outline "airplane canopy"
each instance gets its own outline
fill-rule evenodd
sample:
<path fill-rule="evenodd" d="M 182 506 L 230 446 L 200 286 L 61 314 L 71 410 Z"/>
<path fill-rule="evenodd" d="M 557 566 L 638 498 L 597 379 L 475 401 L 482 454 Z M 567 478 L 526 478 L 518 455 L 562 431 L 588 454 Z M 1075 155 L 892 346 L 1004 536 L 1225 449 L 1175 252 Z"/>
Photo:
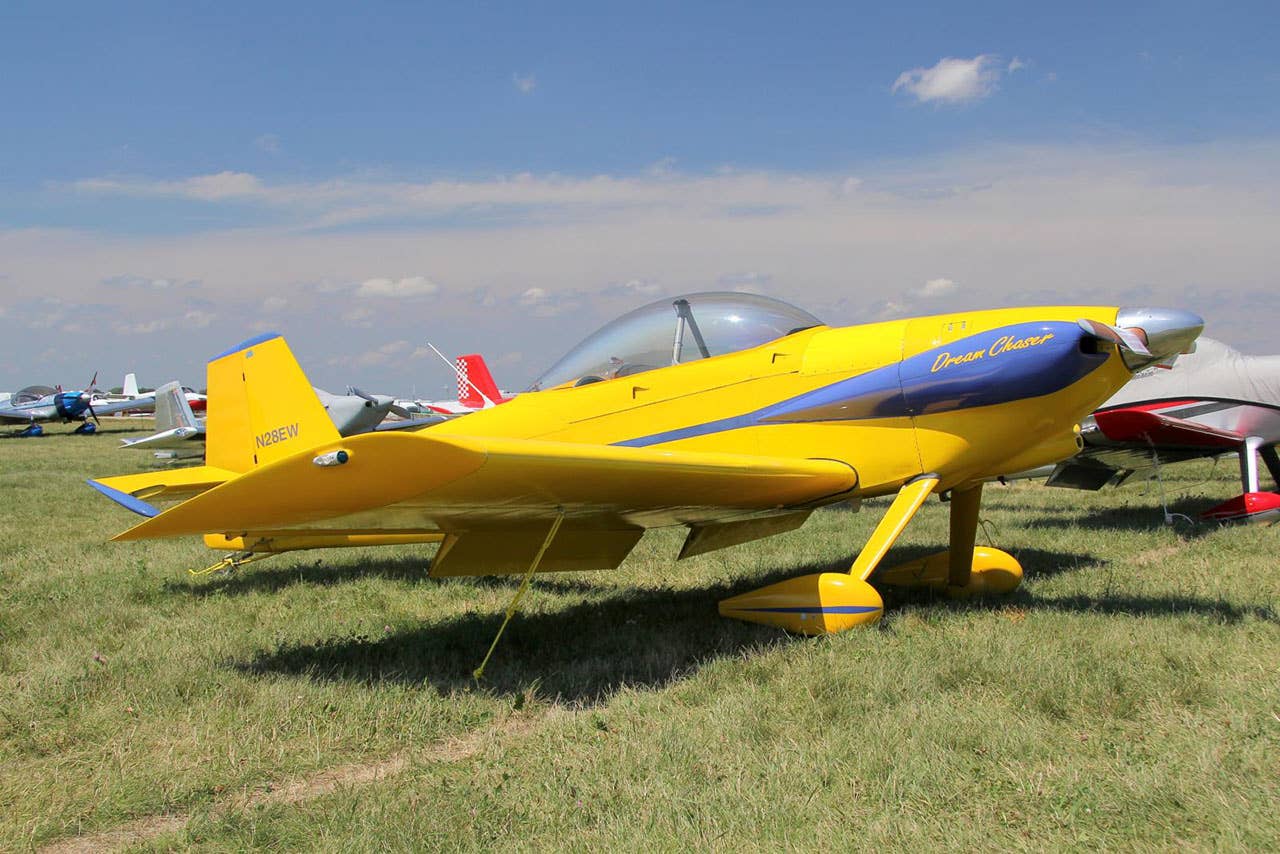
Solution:
<path fill-rule="evenodd" d="M 664 298 L 629 312 L 602 327 L 572 349 L 534 382 L 529 390 L 547 389 L 566 384 L 581 384 L 636 374 L 647 370 L 748 349 L 823 322 L 811 314 L 782 301 L 758 295 L 733 292 L 706 292 Z"/>

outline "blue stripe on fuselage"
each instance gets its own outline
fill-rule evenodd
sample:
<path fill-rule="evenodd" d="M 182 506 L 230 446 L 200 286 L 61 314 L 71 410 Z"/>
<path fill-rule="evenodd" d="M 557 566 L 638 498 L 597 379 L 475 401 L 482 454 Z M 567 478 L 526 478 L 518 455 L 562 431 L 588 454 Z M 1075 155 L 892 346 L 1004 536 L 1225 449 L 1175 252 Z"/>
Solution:
<path fill-rule="evenodd" d="M 983 332 L 817 389 L 752 412 L 614 443 L 619 446 L 642 447 L 763 424 L 861 420 L 922 415 L 998 404 L 1054 393 L 1072 385 L 1105 362 L 1108 354 L 1083 352 L 1079 346 L 1084 334 L 1076 324 L 1063 322 L 1037 322 L 1017 324 Z"/>

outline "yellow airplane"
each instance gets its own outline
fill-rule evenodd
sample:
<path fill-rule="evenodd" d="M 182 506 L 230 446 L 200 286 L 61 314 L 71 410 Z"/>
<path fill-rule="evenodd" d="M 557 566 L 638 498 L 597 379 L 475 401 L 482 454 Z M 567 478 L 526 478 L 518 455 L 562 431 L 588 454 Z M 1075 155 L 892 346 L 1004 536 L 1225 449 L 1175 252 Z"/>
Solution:
<path fill-rule="evenodd" d="M 712 293 L 655 302 L 608 324 L 565 356 L 526 392 L 503 404 L 419 431 L 338 436 L 283 338 L 273 334 L 249 340 L 210 361 L 206 466 L 106 478 L 89 484 L 148 519 L 114 538 L 118 541 L 201 534 L 209 548 L 234 552 L 209 570 L 297 549 L 443 541 L 429 571 L 432 576 L 526 573 L 616 568 L 649 527 L 686 526 L 680 559 L 795 529 L 820 505 L 897 494 L 849 571 L 792 578 L 721 602 L 721 614 L 814 635 L 878 621 L 884 604 L 874 585 L 929 587 L 959 595 L 1013 590 L 1023 575 L 1014 557 L 995 549 L 974 547 L 982 485 L 989 477 L 1061 461 L 1079 450 L 1078 423 L 1145 366 L 1190 349 L 1204 323 L 1196 315 L 1176 310 L 1068 306 L 987 310 L 835 328 L 786 303 L 753 295 Z M 880 561 L 930 493 L 950 499 L 950 548 L 904 565 L 880 569 Z M 176 502 L 162 512 L 152 502 Z"/>

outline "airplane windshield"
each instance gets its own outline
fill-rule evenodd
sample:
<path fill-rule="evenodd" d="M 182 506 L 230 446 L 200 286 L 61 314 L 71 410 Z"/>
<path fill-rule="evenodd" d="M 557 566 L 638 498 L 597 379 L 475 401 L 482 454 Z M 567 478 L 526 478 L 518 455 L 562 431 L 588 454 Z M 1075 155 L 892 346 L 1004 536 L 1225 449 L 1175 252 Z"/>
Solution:
<path fill-rule="evenodd" d="M 534 382 L 531 392 L 569 384 L 579 385 L 632 375 L 652 369 L 748 349 L 805 328 L 823 325 L 815 316 L 784 302 L 759 295 L 730 292 L 709 292 L 659 300 L 619 317 L 581 342 Z"/>

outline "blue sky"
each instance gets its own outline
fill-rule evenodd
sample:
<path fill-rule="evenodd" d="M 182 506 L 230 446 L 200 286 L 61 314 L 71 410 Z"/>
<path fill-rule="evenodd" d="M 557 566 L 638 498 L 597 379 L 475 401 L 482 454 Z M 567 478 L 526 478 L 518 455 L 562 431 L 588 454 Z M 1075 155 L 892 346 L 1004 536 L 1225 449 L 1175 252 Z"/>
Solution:
<path fill-rule="evenodd" d="M 1280 12 L 1271 4 L 1078 4 L 1050 10 L 1023 3 L 856 6 L 849 4 L 519 4 L 75 4 L 13 3 L 0 10 L 0 310 L 13 344 L 0 355 L 0 388 L 135 368 L 152 385 L 173 373 L 198 386 L 203 358 L 268 324 L 286 333 L 318 383 L 356 382 L 396 391 L 444 389 L 449 377 L 419 352 L 427 339 L 449 351 L 485 349 L 517 387 L 593 326 L 636 303 L 681 290 L 745 287 L 793 300 L 838 323 L 1020 299 L 1071 301 L 1120 293 L 1177 303 L 1203 299 L 1212 332 L 1248 350 L 1267 350 L 1275 312 L 1263 323 L 1256 304 L 1275 293 L 1278 147 L 1280 140 Z"/>

